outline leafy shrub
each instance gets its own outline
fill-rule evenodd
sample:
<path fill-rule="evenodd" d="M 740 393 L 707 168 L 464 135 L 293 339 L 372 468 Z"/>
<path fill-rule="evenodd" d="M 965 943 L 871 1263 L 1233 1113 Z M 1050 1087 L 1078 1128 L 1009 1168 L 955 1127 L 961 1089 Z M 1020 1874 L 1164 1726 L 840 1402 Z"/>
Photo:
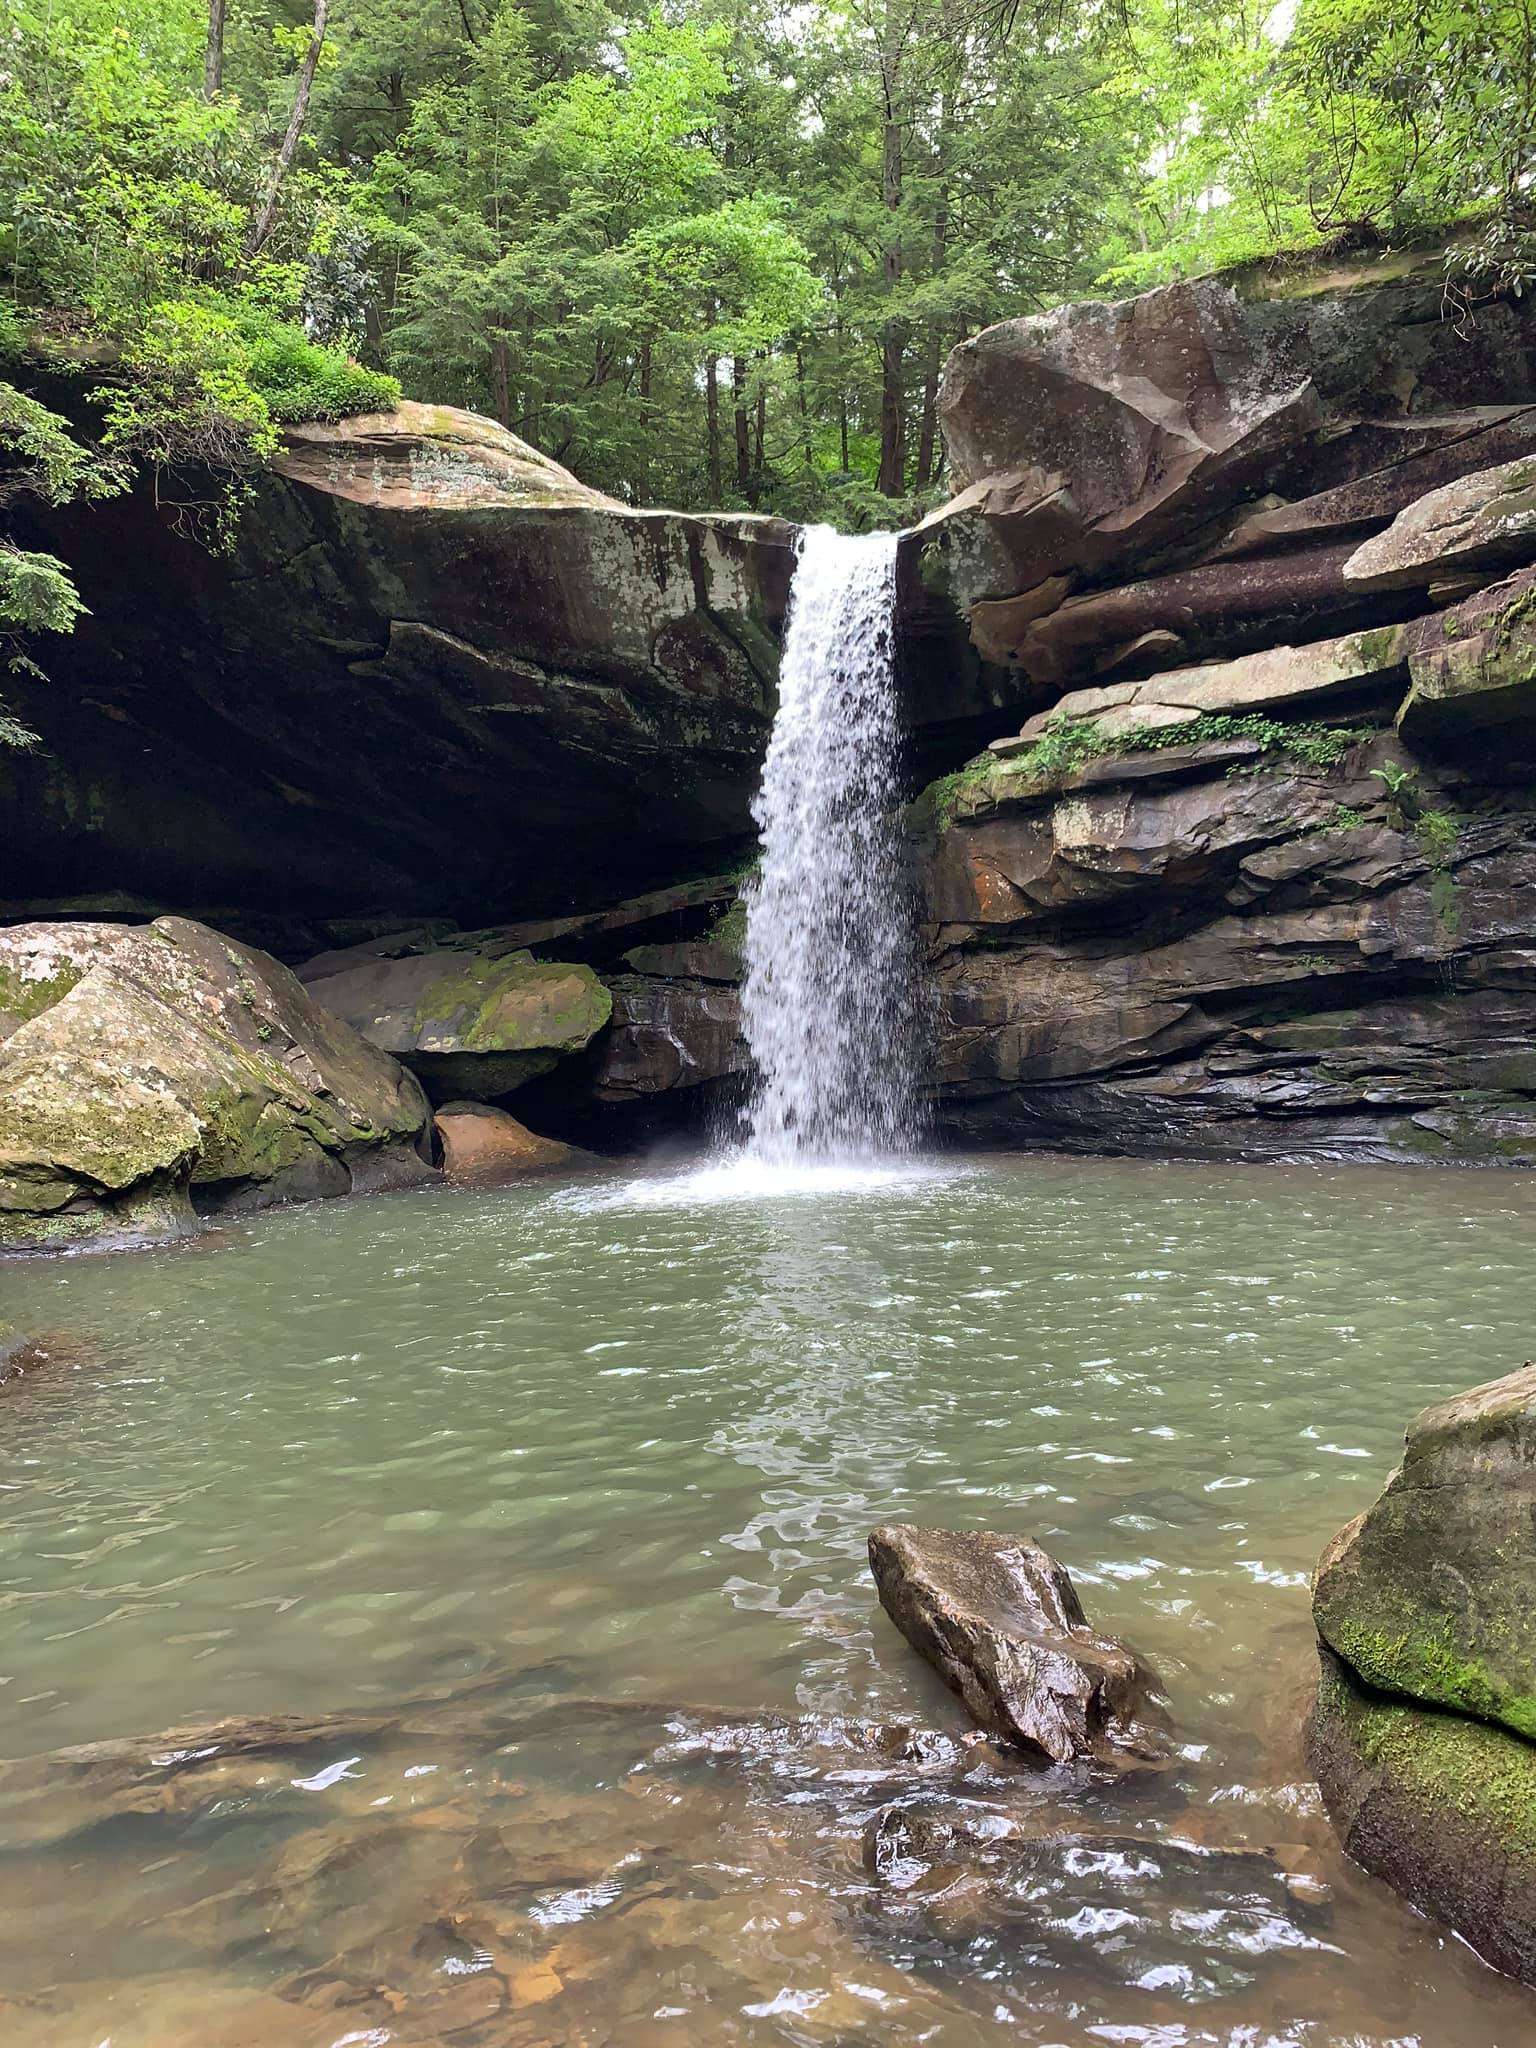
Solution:
<path fill-rule="evenodd" d="M 357 364 L 341 346 L 312 343 L 297 324 L 280 320 L 258 308 L 241 309 L 236 320 L 247 352 L 249 383 L 261 396 L 273 421 L 339 420 L 351 416 L 393 409 L 400 401 L 401 387 L 396 377 Z"/>

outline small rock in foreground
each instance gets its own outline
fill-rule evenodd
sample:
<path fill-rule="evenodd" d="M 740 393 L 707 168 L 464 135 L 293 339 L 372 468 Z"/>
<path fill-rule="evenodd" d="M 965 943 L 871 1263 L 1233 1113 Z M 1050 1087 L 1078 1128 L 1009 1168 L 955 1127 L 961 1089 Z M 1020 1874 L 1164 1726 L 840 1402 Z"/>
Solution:
<path fill-rule="evenodd" d="M 910 1643 L 932 1664 L 982 1728 L 1054 1764 L 1086 1758 L 1105 1763 L 1161 1761 L 1169 1752 L 1170 1737 L 1157 1676 L 1127 1645 L 1091 1630 L 1065 1567 L 1027 1538 L 987 1532 L 957 1532 L 906 1525 L 885 1525 L 870 1533 L 869 1558 L 883 1607 Z"/>

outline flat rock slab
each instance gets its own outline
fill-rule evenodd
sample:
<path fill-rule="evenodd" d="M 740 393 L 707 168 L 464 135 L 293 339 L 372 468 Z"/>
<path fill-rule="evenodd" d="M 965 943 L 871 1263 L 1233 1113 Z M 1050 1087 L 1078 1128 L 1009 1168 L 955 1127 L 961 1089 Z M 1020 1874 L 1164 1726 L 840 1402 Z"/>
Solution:
<path fill-rule="evenodd" d="M 883 1607 L 902 1633 L 957 1694 L 980 1727 L 1044 1760 L 1059 1764 L 1081 1759 L 1117 1764 L 1159 1761 L 1169 1753 L 1170 1741 L 1157 1675 L 1122 1642 L 1091 1630 L 1065 1567 L 1028 1538 L 987 1532 L 956 1532 L 910 1525 L 884 1525 L 869 1536 L 869 1558 Z"/>

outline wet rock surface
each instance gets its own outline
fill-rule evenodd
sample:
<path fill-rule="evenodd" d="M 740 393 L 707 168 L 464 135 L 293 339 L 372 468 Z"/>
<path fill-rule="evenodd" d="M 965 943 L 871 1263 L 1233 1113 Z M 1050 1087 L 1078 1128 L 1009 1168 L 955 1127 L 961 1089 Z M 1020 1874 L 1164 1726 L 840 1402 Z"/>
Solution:
<path fill-rule="evenodd" d="M 145 928 L 88 923 L 22 925 L 0 933 L 0 1249 L 11 1251 L 142 1242 L 186 1234 L 203 1214 L 420 1182 L 430 1178 L 426 1103 L 408 1072 L 317 1005 L 279 963 L 188 920 L 161 919 Z"/>
<path fill-rule="evenodd" d="M 1479 1720 L 1429 1708 L 1363 1685 L 1344 1662 L 1323 1649 L 1317 1698 L 1307 1727 L 1306 1753 L 1342 1845 L 1353 1859 L 1432 1919 L 1452 1927 L 1495 1969 L 1536 1984 L 1536 1746 Z"/>
<path fill-rule="evenodd" d="M 660 2038 L 680 2024 L 691 2039 L 874 2042 L 937 2026 L 982 2041 L 1006 2011 L 1027 2024 L 1064 1964 L 1077 1983 L 1133 1997 L 1152 2023 L 1191 2000 L 1213 2011 L 1276 1968 L 1267 1952 L 1325 1951 L 1332 1909 L 1304 1851 L 1248 1852 L 1205 1844 L 1178 1822 L 1176 1794 L 1116 1815 L 1053 1802 L 1040 1775 L 980 1737 L 811 1716 L 781 1718 L 582 1697 L 558 1665 L 492 1679 L 378 1712 L 226 1721 L 0 1766 L 0 1829 L 27 1881 L 26 1930 L 13 1914 L 0 1932 L 8 2037 L 22 2048 L 52 2048 L 107 2022 L 125 2048 L 263 2048 L 335 2041 L 338 2030 L 408 2044 L 463 2042 L 470 2048 Z M 57 1935 L 84 1866 L 98 1881 L 99 1914 L 89 1957 L 74 1963 Z"/>
<path fill-rule="evenodd" d="M 1536 1411 L 1536 1367 L 1530 1367 L 1425 1410 L 1407 1431 L 1404 1460 L 1376 1503 L 1334 1537 L 1318 1566 L 1312 1607 L 1321 1641 L 1321 1677 L 1307 1732 L 1307 1753 L 1331 1817 L 1349 1854 L 1432 1917 L 1450 1925 L 1497 1968 L 1536 1983 L 1536 1619 L 1533 1615 Z"/>
<path fill-rule="evenodd" d="M 980 1727 L 1043 1761 L 1060 1765 L 1084 1758 L 1106 1764 L 1156 1760 L 1168 1754 L 1169 1736 L 1156 1675 L 1131 1649 L 1090 1629 L 1066 1568 L 1025 1537 L 886 1524 L 870 1533 L 869 1559 L 882 1604 L 895 1624 L 962 1700 Z"/>

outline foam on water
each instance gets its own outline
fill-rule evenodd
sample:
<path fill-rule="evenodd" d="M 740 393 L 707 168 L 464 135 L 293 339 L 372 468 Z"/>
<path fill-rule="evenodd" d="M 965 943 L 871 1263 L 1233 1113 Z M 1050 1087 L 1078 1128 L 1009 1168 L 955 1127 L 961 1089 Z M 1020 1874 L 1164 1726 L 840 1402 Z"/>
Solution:
<path fill-rule="evenodd" d="M 650 1173 L 612 1185 L 572 1187 L 556 1197 L 562 1204 L 591 1209 L 677 1208 L 868 1195 L 908 1195 L 926 1184 L 939 1185 L 963 1177 L 973 1169 L 962 1163 L 900 1156 L 871 1161 L 766 1160 L 749 1149 L 713 1157 L 702 1165 L 675 1172 Z"/>

